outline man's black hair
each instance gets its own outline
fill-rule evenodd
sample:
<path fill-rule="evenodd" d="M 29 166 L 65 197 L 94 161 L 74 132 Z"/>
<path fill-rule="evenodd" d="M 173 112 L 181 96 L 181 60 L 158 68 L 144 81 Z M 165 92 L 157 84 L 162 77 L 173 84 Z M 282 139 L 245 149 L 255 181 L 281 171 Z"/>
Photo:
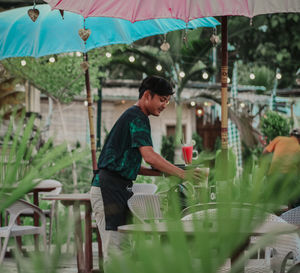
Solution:
<path fill-rule="evenodd" d="M 156 94 L 160 96 L 167 96 L 172 95 L 174 94 L 172 86 L 170 82 L 163 78 L 158 76 L 149 76 L 143 80 L 139 89 L 139 99 L 142 98 L 143 95 L 146 90 L 150 90 L 153 94 Z"/>
<path fill-rule="evenodd" d="M 300 138 L 300 129 L 298 128 L 294 129 L 293 129 L 290 134 L 291 136 L 295 136 L 296 138 Z"/>

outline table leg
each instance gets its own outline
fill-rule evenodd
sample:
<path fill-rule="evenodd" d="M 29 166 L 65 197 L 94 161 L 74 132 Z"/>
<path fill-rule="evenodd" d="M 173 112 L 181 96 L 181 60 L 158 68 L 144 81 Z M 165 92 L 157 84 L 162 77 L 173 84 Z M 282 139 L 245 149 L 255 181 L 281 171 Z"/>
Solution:
<path fill-rule="evenodd" d="M 75 219 L 75 229 L 74 238 L 76 246 L 77 256 L 77 266 L 78 272 L 82 273 L 85 272 L 85 262 L 83 250 L 82 245 L 83 247 L 82 232 L 81 222 L 80 211 L 80 207 L 78 202 L 75 202 L 73 206 L 73 210 Z"/>
<path fill-rule="evenodd" d="M 38 191 L 35 191 L 34 189 L 33 194 L 33 200 L 34 206 L 35 204 L 38 208 L 39 206 L 39 200 Z M 39 251 L 39 238 L 38 236 L 40 235 L 34 235 L 35 246 L 35 250 L 38 251 Z M 34 226 L 39 226 L 39 216 L 35 211 L 34 214 Z"/>
<path fill-rule="evenodd" d="M 91 215 L 91 206 L 88 202 L 86 205 L 85 203 L 85 254 L 86 268 L 87 272 L 92 272 L 93 266 L 92 247 L 92 234 Z"/>

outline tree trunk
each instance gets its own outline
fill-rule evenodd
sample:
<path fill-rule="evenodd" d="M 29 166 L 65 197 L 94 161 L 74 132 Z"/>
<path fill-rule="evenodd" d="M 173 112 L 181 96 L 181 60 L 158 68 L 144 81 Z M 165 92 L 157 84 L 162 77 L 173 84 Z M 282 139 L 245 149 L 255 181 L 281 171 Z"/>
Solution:
<path fill-rule="evenodd" d="M 60 116 L 62 124 L 62 126 L 63 136 L 67 144 L 67 149 L 70 154 L 71 158 L 72 156 L 72 154 L 71 147 L 67 139 L 66 132 L 67 132 L 65 122 L 63 115 L 61 103 L 57 100 L 56 100 Z M 74 192 L 78 192 L 78 182 L 76 168 L 76 162 L 74 161 L 72 161 L 72 175 L 74 187 Z"/>

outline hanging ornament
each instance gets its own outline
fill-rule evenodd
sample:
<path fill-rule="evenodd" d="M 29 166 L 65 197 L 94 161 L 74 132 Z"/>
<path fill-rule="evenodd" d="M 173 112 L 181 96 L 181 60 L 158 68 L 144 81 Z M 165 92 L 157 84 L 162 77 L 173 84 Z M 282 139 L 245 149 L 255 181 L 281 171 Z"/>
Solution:
<path fill-rule="evenodd" d="M 89 63 L 87 61 L 83 61 L 80 65 L 82 69 L 84 72 L 88 70 L 89 66 Z"/>
<path fill-rule="evenodd" d="M 166 34 L 164 34 L 164 40 L 160 47 L 161 50 L 165 52 L 169 50 L 170 49 L 170 45 L 166 40 Z"/>
<path fill-rule="evenodd" d="M 211 35 L 210 40 L 212 43 L 214 47 L 218 45 L 217 44 L 221 41 L 220 40 L 216 32 L 216 28 L 213 29 L 213 34 Z"/>
<path fill-rule="evenodd" d="M 64 10 L 59 9 L 59 11 L 62 17 L 63 20 L 64 18 Z"/>
<path fill-rule="evenodd" d="M 84 27 L 83 29 L 79 29 L 78 34 L 79 32 L 79 35 L 84 42 L 86 42 L 89 37 L 91 33 L 91 30 L 90 29 L 86 29 L 85 24 L 85 17 L 84 19 Z"/>
<path fill-rule="evenodd" d="M 39 15 L 39 10 L 35 8 L 36 4 L 34 0 L 34 4 L 33 8 L 28 10 L 28 15 L 31 19 L 34 23 L 37 19 Z"/>
<path fill-rule="evenodd" d="M 85 29 L 85 28 L 83 29 L 79 29 L 78 33 L 81 39 L 85 42 L 86 42 L 89 37 L 91 33 L 91 30 L 89 29 Z"/>

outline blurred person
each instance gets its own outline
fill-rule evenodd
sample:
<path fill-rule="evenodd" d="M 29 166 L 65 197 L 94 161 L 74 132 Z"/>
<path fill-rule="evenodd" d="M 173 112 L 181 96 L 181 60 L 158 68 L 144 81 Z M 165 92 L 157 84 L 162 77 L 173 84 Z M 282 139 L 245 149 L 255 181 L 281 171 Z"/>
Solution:
<path fill-rule="evenodd" d="M 129 210 L 127 204 L 128 199 L 132 196 L 131 187 L 138 174 L 153 176 L 159 176 L 163 174 L 179 177 L 180 179 L 193 178 L 197 179 L 201 176 L 198 170 L 184 170 L 175 166 L 154 151 L 152 141 L 150 124 L 148 116 L 152 115 L 158 117 L 163 110 L 168 106 L 171 97 L 174 93 L 171 84 L 163 78 L 156 76 L 151 76 L 144 79 L 139 88 L 139 98 L 137 102 L 123 113 L 112 128 L 105 142 L 98 160 L 98 173 L 94 175 L 91 190 L 91 203 L 101 237 L 104 263 L 104 270 L 109 260 L 111 252 L 119 252 L 126 248 L 126 240 L 124 240 L 124 235 L 117 231 L 118 226 L 128 223 Z M 142 159 L 153 168 L 141 166 Z M 121 244 L 125 242 L 125 246 Z"/>
<path fill-rule="evenodd" d="M 273 153 L 272 160 L 269 172 L 270 174 L 275 172 L 286 173 L 292 170 L 298 170 L 299 166 L 295 163 L 295 158 L 300 155 L 300 129 L 295 129 L 291 131 L 291 132 L 289 137 L 279 136 L 272 140 L 264 149 L 263 154 Z"/>
<path fill-rule="evenodd" d="M 292 130 L 289 137 L 283 136 L 279 136 L 272 140 L 264 149 L 263 154 L 267 154 L 272 153 L 272 159 L 270 167 L 268 173 L 269 178 L 273 179 L 275 178 L 278 182 L 282 184 L 282 181 L 288 181 L 292 185 L 296 187 L 300 186 L 299 176 L 300 172 L 300 128 Z M 294 201 L 293 200 L 289 207 L 294 207 L 300 205 L 300 200 L 298 197 L 298 200 Z"/>

